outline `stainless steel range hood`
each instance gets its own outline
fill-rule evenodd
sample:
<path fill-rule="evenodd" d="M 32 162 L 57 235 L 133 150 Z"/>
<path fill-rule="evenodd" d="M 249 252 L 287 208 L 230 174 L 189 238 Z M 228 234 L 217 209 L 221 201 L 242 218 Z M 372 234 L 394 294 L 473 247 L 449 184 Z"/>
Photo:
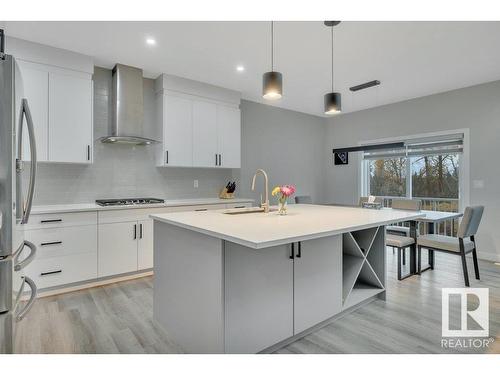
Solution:
<path fill-rule="evenodd" d="M 112 72 L 113 76 L 112 117 L 112 125 L 111 136 L 101 137 L 101 142 L 105 143 L 143 145 L 150 145 L 158 141 L 144 137 L 143 130 L 143 117 L 144 113 L 143 106 L 143 77 L 142 70 L 137 68 L 120 64 L 116 64 Z"/>

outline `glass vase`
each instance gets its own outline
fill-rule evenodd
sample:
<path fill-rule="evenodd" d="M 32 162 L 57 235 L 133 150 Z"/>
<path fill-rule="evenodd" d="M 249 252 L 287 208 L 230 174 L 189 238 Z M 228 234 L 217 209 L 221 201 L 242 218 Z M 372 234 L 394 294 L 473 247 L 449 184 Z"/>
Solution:
<path fill-rule="evenodd" d="M 287 200 L 281 201 L 281 199 L 278 203 L 278 214 L 281 215 L 287 215 Z"/>

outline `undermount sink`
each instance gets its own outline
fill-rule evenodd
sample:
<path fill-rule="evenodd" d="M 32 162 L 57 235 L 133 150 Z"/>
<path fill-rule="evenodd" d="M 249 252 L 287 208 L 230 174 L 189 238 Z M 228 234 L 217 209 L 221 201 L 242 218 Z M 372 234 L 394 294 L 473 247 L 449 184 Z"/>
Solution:
<path fill-rule="evenodd" d="M 256 213 L 262 212 L 263 213 L 265 211 L 263 207 L 247 207 L 243 208 L 238 208 L 230 209 L 223 211 L 224 214 L 235 215 L 239 214 Z M 277 209 L 273 207 L 271 207 L 269 211 L 270 212 L 277 211 Z"/>
<path fill-rule="evenodd" d="M 238 208 L 225 210 L 223 213 L 226 214 L 234 215 L 237 214 L 254 213 L 259 212 L 264 212 L 264 208 L 258 207 L 247 207 L 243 208 Z"/>

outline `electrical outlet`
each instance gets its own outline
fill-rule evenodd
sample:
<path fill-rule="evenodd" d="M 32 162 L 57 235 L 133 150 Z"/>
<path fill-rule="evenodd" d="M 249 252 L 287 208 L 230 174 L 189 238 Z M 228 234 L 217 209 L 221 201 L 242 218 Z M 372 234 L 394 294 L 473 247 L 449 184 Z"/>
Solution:
<path fill-rule="evenodd" d="M 473 180 L 473 188 L 478 189 L 483 189 L 485 185 L 484 182 L 484 180 Z"/>
<path fill-rule="evenodd" d="M 194 185 L 193 183 L 194 188 L 198 188 L 199 186 L 198 180 L 194 180 Z"/>

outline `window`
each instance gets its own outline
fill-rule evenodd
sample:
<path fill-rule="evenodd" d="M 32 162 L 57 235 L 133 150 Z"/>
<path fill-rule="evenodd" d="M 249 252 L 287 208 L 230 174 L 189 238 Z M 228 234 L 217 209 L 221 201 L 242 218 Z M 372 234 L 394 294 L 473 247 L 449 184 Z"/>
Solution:
<path fill-rule="evenodd" d="M 416 198 L 422 200 L 422 208 L 427 210 L 450 211 L 455 212 L 459 210 L 460 187 L 460 167 L 463 148 L 463 133 L 440 137 L 403 141 L 405 147 L 365 151 L 363 157 L 365 172 L 363 195 L 371 195 L 383 197 L 385 206 L 390 206 L 393 198 L 401 197 L 406 198 Z M 458 222 L 454 221 L 449 223 L 445 222 L 438 225 L 437 232 L 450 235 L 455 234 Z"/>
<path fill-rule="evenodd" d="M 367 174 L 363 193 L 387 198 L 388 200 L 392 197 L 418 198 L 422 200 L 424 209 L 448 211 L 457 211 L 460 194 L 460 162 L 463 146 L 463 133 L 444 136 L 409 140 L 403 142 L 405 147 L 365 151 L 363 157 Z"/>

